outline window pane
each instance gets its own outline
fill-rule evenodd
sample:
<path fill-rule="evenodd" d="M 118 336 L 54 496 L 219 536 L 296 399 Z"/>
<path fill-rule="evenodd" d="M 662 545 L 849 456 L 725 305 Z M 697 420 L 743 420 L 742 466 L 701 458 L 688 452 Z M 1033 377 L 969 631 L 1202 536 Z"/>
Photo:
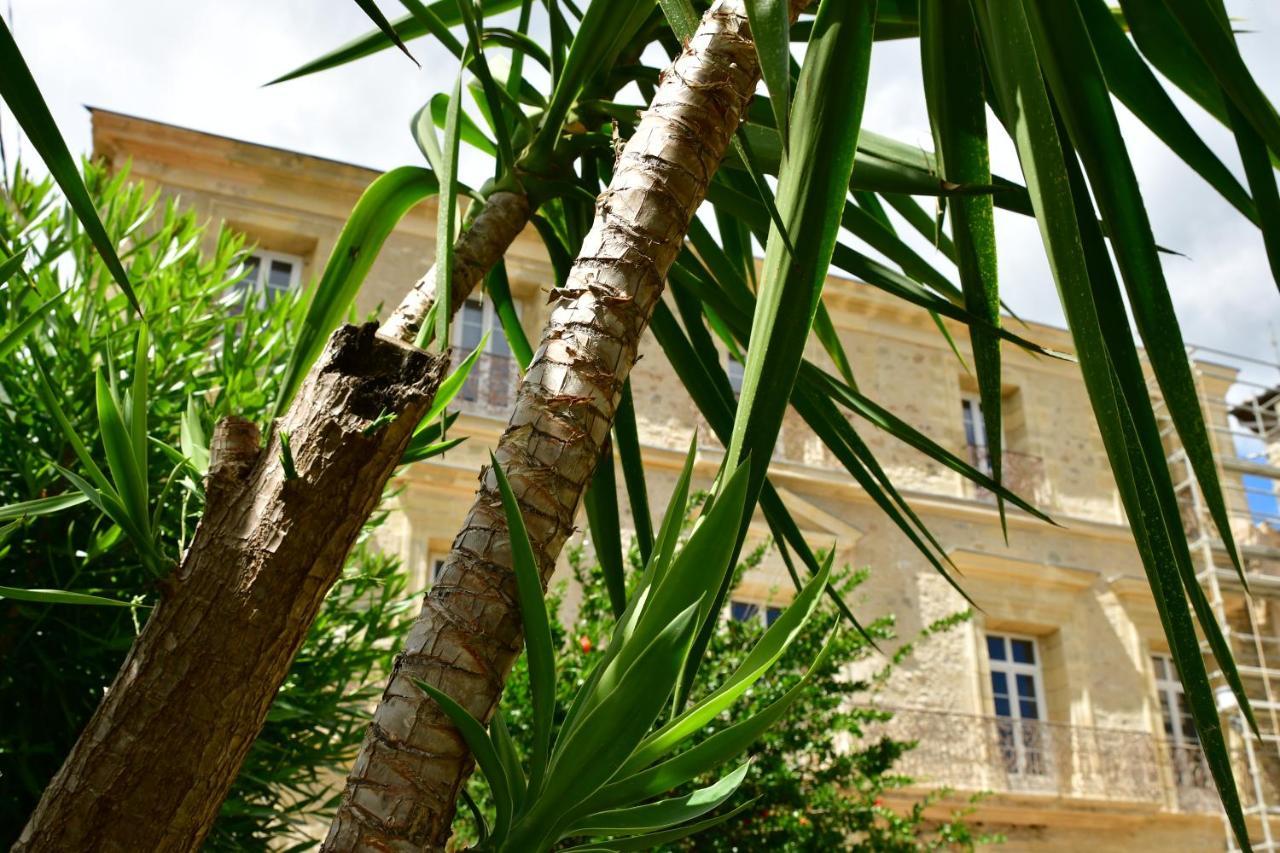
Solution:
<path fill-rule="evenodd" d="M 1033 677 L 1029 675 L 1019 674 L 1016 678 L 1018 693 L 1019 697 L 1024 698 L 1035 698 L 1035 686 Z"/>
<path fill-rule="evenodd" d="M 979 441 L 978 433 L 980 418 L 975 411 L 978 407 L 975 400 L 970 399 L 962 399 L 962 416 L 966 439 L 966 443 L 970 446 L 978 446 L 986 443 Z"/>
<path fill-rule="evenodd" d="M 1039 719 L 1038 709 L 1035 701 L 1022 699 L 1019 704 L 1020 710 L 1020 715 L 1022 719 Z"/>
<path fill-rule="evenodd" d="M 458 327 L 458 345 L 464 352 L 470 352 L 478 346 L 483 335 L 484 317 L 483 304 L 475 300 L 467 300 L 462 307 L 460 314 Z"/>
<path fill-rule="evenodd" d="M 998 696 L 994 698 L 995 714 L 1000 717 L 1012 717 L 1011 712 L 1009 699 Z"/>
<path fill-rule="evenodd" d="M 490 353 L 504 357 L 509 355 L 510 351 L 509 345 L 507 339 L 499 321 L 495 315 L 488 343 L 487 348 Z"/>
<path fill-rule="evenodd" d="M 744 374 L 744 365 L 736 359 L 729 355 L 726 365 L 726 370 L 731 387 L 734 393 L 738 394 L 741 392 Z"/>
<path fill-rule="evenodd" d="M 783 613 L 783 608 L 777 607 L 768 607 L 766 611 L 766 624 L 771 626 Z"/>
<path fill-rule="evenodd" d="M 1027 640 L 1011 639 L 1012 656 L 1014 661 L 1020 663 L 1035 664 L 1034 648 L 1034 644 Z"/>
<path fill-rule="evenodd" d="M 1007 696 L 1009 692 L 1006 673 L 994 670 L 991 674 L 993 693 Z"/>
<path fill-rule="evenodd" d="M 289 288 L 293 280 L 294 264 L 288 261 L 273 259 L 270 265 L 266 284 L 268 288 L 281 290 Z"/>
<path fill-rule="evenodd" d="M 1152 660 L 1154 673 L 1157 680 L 1164 680 L 1168 678 L 1168 673 L 1166 667 L 1166 661 L 1164 657 L 1160 655 L 1153 655 Z"/>
<path fill-rule="evenodd" d="M 987 646 L 990 659 L 995 660 L 1002 661 L 1006 660 L 1005 643 L 1003 637 L 992 635 L 987 635 Z"/>
<path fill-rule="evenodd" d="M 732 601 L 730 606 L 731 608 L 731 618 L 738 621 L 746 621 L 756 617 L 758 610 L 758 606 L 752 603 L 737 601 Z"/>

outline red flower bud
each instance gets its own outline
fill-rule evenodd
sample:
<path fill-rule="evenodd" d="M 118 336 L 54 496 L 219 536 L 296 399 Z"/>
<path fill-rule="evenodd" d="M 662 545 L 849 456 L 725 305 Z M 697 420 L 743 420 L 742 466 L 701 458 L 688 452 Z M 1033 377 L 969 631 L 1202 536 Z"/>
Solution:
<path fill-rule="evenodd" d="M 593 645 L 589 637 L 584 635 L 579 638 L 579 645 L 584 653 L 589 653 L 593 650 Z"/>

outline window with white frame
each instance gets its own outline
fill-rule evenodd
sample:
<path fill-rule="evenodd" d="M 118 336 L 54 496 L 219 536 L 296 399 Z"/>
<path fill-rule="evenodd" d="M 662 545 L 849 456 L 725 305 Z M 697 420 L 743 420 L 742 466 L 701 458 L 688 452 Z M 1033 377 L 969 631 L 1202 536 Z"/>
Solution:
<path fill-rule="evenodd" d="M 1043 775 L 1048 772 L 1048 756 L 1046 752 L 1046 732 L 1043 724 L 1045 704 L 1040 654 L 1035 638 L 989 633 L 986 637 L 994 715 L 1000 719 L 997 725 L 1000 752 L 1007 771 L 1017 774 Z"/>
<path fill-rule="evenodd" d="M 261 250 L 257 250 L 243 261 L 243 275 L 232 285 L 237 295 L 237 304 L 241 304 L 247 293 L 261 294 L 263 301 L 268 304 L 284 292 L 297 287 L 300 281 L 303 264 L 303 258 L 295 255 Z"/>
<path fill-rule="evenodd" d="M 1154 654 L 1152 660 L 1158 697 L 1161 709 L 1164 732 L 1169 743 L 1179 746 L 1190 745 L 1198 745 L 1199 741 L 1193 720 L 1177 670 L 1171 657 L 1163 654 Z"/>
<path fill-rule="evenodd" d="M 966 442 L 972 463 L 985 473 L 990 474 L 992 469 L 985 423 L 980 398 L 976 395 L 965 394 L 961 399 L 961 410 Z"/>
<path fill-rule="evenodd" d="M 736 621 L 762 621 L 766 626 L 770 626 L 782 615 L 784 608 L 778 606 L 764 605 L 751 601 L 736 599 L 731 599 L 729 605 L 729 619 Z"/>
<path fill-rule="evenodd" d="M 453 326 L 453 339 L 456 360 L 461 361 L 485 341 L 484 349 L 459 393 L 460 400 L 471 402 L 481 401 L 505 408 L 513 396 L 518 373 L 496 309 L 488 299 L 468 298 L 461 307 Z"/>
<path fill-rule="evenodd" d="M 1176 784 L 1180 786 L 1189 783 L 1203 781 L 1207 771 L 1200 748 L 1200 742 L 1178 672 L 1171 657 L 1164 654 L 1153 654 L 1151 657 L 1164 734 L 1169 750 Z"/>

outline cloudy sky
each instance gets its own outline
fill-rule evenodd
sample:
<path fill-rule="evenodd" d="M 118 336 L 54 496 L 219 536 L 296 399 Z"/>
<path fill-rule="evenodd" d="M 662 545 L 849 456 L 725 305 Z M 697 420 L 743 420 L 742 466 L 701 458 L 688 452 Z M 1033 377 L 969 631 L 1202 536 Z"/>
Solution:
<path fill-rule="evenodd" d="M 217 3 L 176 3 L 166 0 L 0 0 L 0 5 L 73 151 L 90 147 L 86 104 L 378 168 L 422 161 L 407 129 L 409 117 L 432 93 L 451 88 L 457 65 L 451 56 L 420 41 L 411 44 L 422 69 L 392 50 L 345 68 L 265 89 L 264 82 L 369 29 L 368 21 L 350 0 L 223 0 Z M 1127 115 L 1124 123 L 1158 241 L 1186 255 L 1165 259 L 1166 271 L 1188 341 L 1279 362 L 1274 341 L 1280 334 L 1280 296 L 1270 278 L 1259 234 Z M 932 146 L 919 82 L 918 42 L 877 44 L 864 126 L 926 148 Z M 1003 295 L 1015 311 L 1028 318 L 1061 325 L 1062 317 L 1033 221 L 1002 214 L 998 233 Z M 1280 4 L 1272 0 L 1234 0 L 1228 7 L 1242 29 L 1241 46 L 1263 89 L 1280 102 Z M 1239 170 L 1233 140 L 1226 131 L 1178 97 L 1195 126 L 1233 169 Z M 996 145 L 996 170 L 1016 176 L 1016 160 L 1008 143 Z M 464 162 L 464 179 L 477 184 L 485 177 L 477 160 Z M 0 113 L 11 157 L 16 144 L 12 119 Z M 398 3 L 382 3 L 390 16 L 398 14 Z"/>

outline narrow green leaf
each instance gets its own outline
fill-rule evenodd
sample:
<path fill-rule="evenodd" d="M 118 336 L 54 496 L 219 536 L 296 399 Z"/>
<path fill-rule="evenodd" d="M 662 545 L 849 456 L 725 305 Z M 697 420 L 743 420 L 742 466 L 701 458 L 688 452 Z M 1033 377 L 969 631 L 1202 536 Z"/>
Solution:
<path fill-rule="evenodd" d="M 148 325 L 144 322 L 138 325 L 133 372 L 129 400 L 131 408 L 128 425 L 133 443 L 134 458 L 142 479 L 144 502 L 149 504 L 148 491 L 149 486 L 147 470 L 148 424 L 150 360 Z"/>
<path fill-rule="evenodd" d="M 180 446 L 183 454 L 190 462 L 196 474 L 202 477 L 207 474 L 209 461 L 209 442 L 204 429 L 204 424 L 200 405 L 195 396 L 189 396 L 186 407 L 180 423 Z"/>
<path fill-rule="evenodd" d="M 654 537 L 642 456 L 629 378 L 624 384 L 614 423 L 614 445 L 617 449 L 630 506 L 637 545 L 642 563 L 647 564 L 653 551 Z"/>
<path fill-rule="evenodd" d="M 770 96 L 776 127 L 780 133 L 784 150 L 787 148 L 792 56 L 790 52 L 790 3 L 786 0 L 745 0 L 753 40 L 760 62 L 761 74 Z"/>
<path fill-rule="evenodd" d="M 23 589 L 4 586 L 0 586 L 0 599 L 6 599 L 45 604 L 69 604 L 122 607 L 127 608 L 149 607 L 149 605 L 119 600 L 86 593 L 66 590 L 44 589 Z"/>
<path fill-rule="evenodd" d="M 399 35 L 386 18 L 373 0 L 355 0 L 356 4 L 375 24 L 416 66 L 421 66 L 410 52 Z"/>
<path fill-rule="evenodd" d="M 500 491 L 508 527 L 513 566 L 528 657 L 530 688 L 534 713 L 534 734 L 530 758 L 529 785 L 532 798 L 537 798 L 542 786 L 550 754 L 551 734 L 555 711 L 555 678 L 554 645 L 544 599 L 540 574 L 516 497 L 497 459 L 490 453 L 491 466 Z"/>
<path fill-rule="evenodd" d="M 499 708 L 494 713 L 490 723 L 490 734 L 500 758 L 513 799 L 513 812 L 517 814 L 522 810 L 527 788 L 527 782 L 518 750 L 506 724 L 504 716 Z"/>
<path fill-rule="evenodd" d="M 1075 46 L 1088 37 L 1077 8 L 1044 0 L 1027 0 L 1028 20 L 1049 87 L 1073 144 L 1079 153 L 1111 241 L 1137 327 L 1169 412 L 1226 550 L 1243 582 L 1244 576 L 1217 472 L 1213 448 L 1202 414 L 1198 394 L 1138 183 L 1098 64 L 1081 58 Z"/>
<path fill-rule="evenodd" d="M 4 521 L 52 514 L 84 503 L 89 499 L 83 494 L 68 493 L 0 506 L 0 520 Z"/>
<path fill-rule="evenodd" d="M 732 772 L 713 784 L 693 791 L 685 795 L 642 805 L 596 813 L 576 822 L 564 835 L 623 835 L 627 833 L 650 832 L 667 829 L 702 816 L 728 800 L 738 789 L 750 768 L 750 762 L 745 762 Z"/>
<path fill-rule="evenodd" d="M 924 86 L 939 168 L 944 180 L 958 184 L 985 185 L 991 182 L 982 61 L 975 24 L 969 4 L 944 0 L 924 0 L 919 8 Z M 993 202 L 989 195 L 972 195 L 950 199 L 957 263 L 967 311 L 997 328 L 1000 322 Z M 1002 480 L 1003 439 L 1000 339 L 982 326 L 971 326 L 969 330 L 993 477 L 997 483 Z M 996 496 L 1002 530 L 1007 542 L 1008 532 L 1003 498 Z"/>
<path fill-rule="evenodd" d="M 27 249 L 23 248 L 11 256 L 6 258 L 0 262 L 0 286 L 5 284 L 21 269 L 27 253 Z"/>
<path fill-rule="evenodd" d="M 361 285 L 387 237 L 409 209 L 438 191 L 437 178 L 430 170 L 418 167 L 399 167 L 381 175 L 364 191 L 339 235 L 319 281 L 312 292 L 308 308 L 282 379 L 279 394 L 273 410 L 273 418 L 283 415 L 310 367 L 321 352 L 329 336 L 347 314 Z"/>
<path fill-rule="evenodd" d="M 699 17 L 690 0 L 657 0 L 662 10 L 678 40 L 684 43 L 694 34 L 699 21 Z"/>
<path fill-rule="evenodd" d="M 496 814 L 491 837 L 500 843 L 506 837 L 513 811 L 513 798 L 507 782 L 506 770 L 492 741 L 481 724 L 477 721 L 460 705 L 446 694 L 431 685 L 414 678 L 415 685 L 438 704 L 459 731 L 475 759 L 493 794 Z"/>
<path fill-rule="evenodd" d="M 435 165 L 440 180 L 440 194 L 438 198 L 435 264 L 436 276 L 435 311 L 435 340 L 442 352 L 448 352 L 450 344 L 449 327 L 452 311 L 450 303 L 452 291 L 454 242 L 456 227 L 458 189 L 457 174 L 459 147 L 459 120 L 463 72 L 459 70 L 447 112 L 440 162 Z M 423 346 L 429 333 L 425 323 L 418 333 L 417 346 Z"/>
<path fill-rule="evenodd" d="M 117 398 L 100 369 L 96 374 L 96 402 L 101 439 L 115 487 L 134 524 L 141 530 L 145 531 L 149 517 L 149 506 L 146 497 L 146 473 L 141 469 L 134 453 L 132 438 L 124 422 Z"/>
<path fill-rule="evenodd" d="M 108 270 L 140 317 L 143 313 L 127 274 L 117 255 L 114 244 L 104 227 L 72 156 L 7 25 L 0 21 L 0 67 L 5 71 L 0 77 L 0 95 L 9 107 L 14 117 L 62 190 L 67 201 L 76 214 Z"/>
<path fill-rule="evenodd" d="M 0 336 L 0 359 L 8 357 L 41 322 L 48 311 L 66 296 L 67 291 L 61 291 L 53 297 L 47 300 L 22 319 L 11 329 Z"/>
<path fill-rule="evenodd" d="M 584 497 L 584 505 L 587 514 L 593 549 L 601 567 L 615 618 L 621 617 L 626 608 L 626 580 L 621 538 L 621 528 L 612 443 L 607 437 L 600 452 L 592 478 Z"/>
<path fill-rule="evenodd" d="M 526 371 L 533 357 L 533 350 L 521 324 L 514 300 L 511 294 L 505 263 L 500 259 L 485 277 L 485 289 L 490 298 L 501 325 L 502 332 L 521 372 Z"/>
<path fill-rule="evenodd" d="M 271 81 L 266 85 L 272 85 L 338 67 L 393 46 L 394 42 L 380 29 L 375 29 Z M 428 30 L 421 21 L 411 13 L 391 22 L 391 27 L 404 43 L 427 34 Z M 457 0 L 438 0 L 427 6 L 445 25 L 452 27 L 463 23 Z M 480 0 L 481 8 L 486 15 L 495 14 L 516 8 L 522 0 Z"/>

